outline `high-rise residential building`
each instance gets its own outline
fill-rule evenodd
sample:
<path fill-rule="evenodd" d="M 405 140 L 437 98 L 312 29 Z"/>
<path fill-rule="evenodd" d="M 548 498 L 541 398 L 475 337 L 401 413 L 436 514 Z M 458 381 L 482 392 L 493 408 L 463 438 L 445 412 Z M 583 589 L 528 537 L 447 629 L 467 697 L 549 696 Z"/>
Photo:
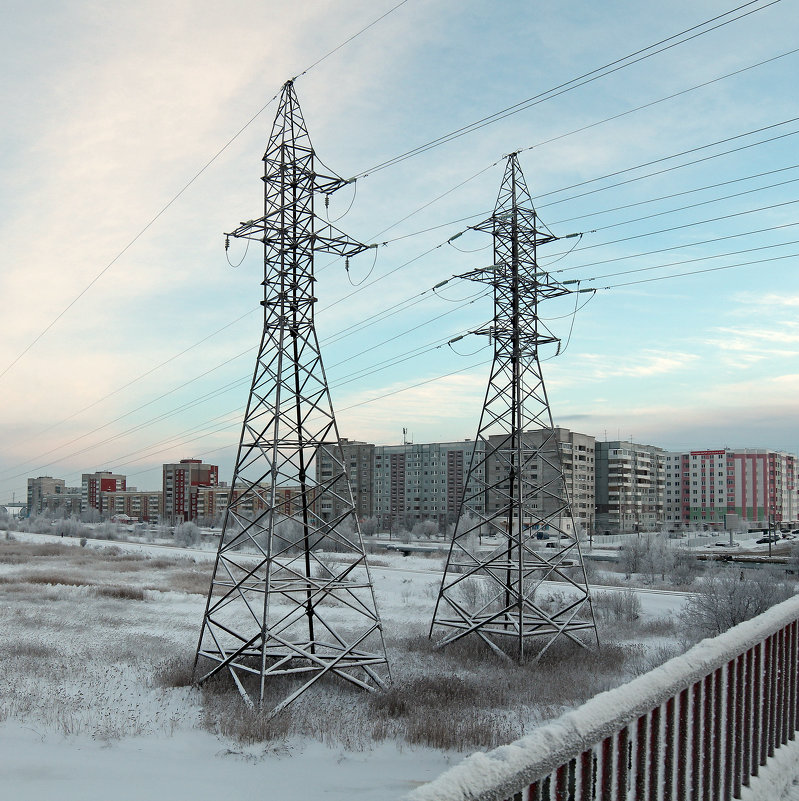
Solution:
<path fill-rule="evenodd" d="M 218 466 L 206 464 L 197 459 L 184 459 L 177 463 L 163 465 L 163 520 L 171 525 L 197 520 L 200 515 L 199 508 L 199 489 L 218 486 Z"/>
<path fill-rule="evenodd" d="M 83 474 L 81 489 L 81 512 L 85 512 L 91 508 L 103 515 L 109 514 L 105 502 L 105 493 L 124 491 L 126 487 L 126 476 L 121 474 L 115 474 L 108 471 L 99 471 L 92 474 Z"/>
<path fill-rule="evenodd" d="M 136 521 L 155 523 L 160 521 L 162 514 L 162 507 L 163 495 L 161 491 L 141 491 L 134 488 L 124 490 L 105 492 L 103 499 L 105 514 L 112 516 L 117 515 L 124 515 Z"/>
<path fill-rule="evenodd" d="M 762 449 L 710 449 L 666 454 L 665 500 L 664 505 L 666 524 L 671 527 L 687 527 L 702 526 L 715 529 L 724 528 L 725 514 L 735 514 L 743 522 L 754 528 L 767 528 L 772 521 L 778 524 L 794 524 L 799 514 L 796 477 L 796 456 L 785 452 Z"/>
<path fill-rule="evenodd" d="M 536 454 L 527 459 L 522 478 L 527 485 L 542 488 L 539 492 L 533 495 L 532 502 L 543 515 L 549 513 L 553 504 L 560 508 L 564 489 L 559 485 L 553 485 L 561 471 L 574 522 L 578 529 L 587 532 L 593 530 L 595 523 L 595 437 L 556 426 L 552 447 L 543 450 L 548 439 L 549 429 L 540 429 L 523 432 L 523 444 L 526 452 Z M 507 490 L 507 465 L 503 468 L 498 459 L 488 459 L 488 485 L 493 486 L 503 481 Z M 496 512 L 498 499 L 489 494 L 489 513 Z M 499 435 L 490 435 L 489 447 L 496 446 L 503 437 Z M 557 451 L 553 444 L 557 442 Z"/>
<path fill-rule="evenodd" d="M 473 439 L 454 442 L 374 446 L 374 476 L 373 493 L 374 513 L 381 529 L 390 530 L 402 527 L 410 529 L 417 522 L 432 520 L 441 527 L 456 522 L 462 497 L 466 472 L 475 446 Z M 478 449 L 484 449 L 484 442 L 478 441 Z M 484 505 L 474 511 L 484 512 Z"/>
<path fill-rule="evenodd" d="M 41 477 L 27 479 L 27 501 L 28 515 L 38 515 L 43 513 L 47 508 L 47 498 L 56 496 L 60 496 L 66 492 L 65 480 L 46 476 L 39 476 Z"/>
<path fill-rule="evenodd" d="M 62 517 L 78 516 L 81 512 L 82 500 L 82 487 L 64 487 L 54 493 L 43 496 L 43 505 L 47 513 L 55 516 Z"/>
<path fill-rule="evenodd" d="M 341 442 L 343 466 L 348 475 L 356 515 L 360 521 L 374 515 L 373 505 L 373 477 L 375 444 L 358 441 L 351 441 L 342 437 Z M 323 520 L 328 521 L 339 517 L 349 505 L 349 499 L 346 495 L 346 486 L 340 478 L 331 486 L 332 494 L 327 494 L 318 511 Z M 323 483 L 331 478 L 339 470 L 332 454 L 321 449 L 317 456 L 315 468 L 317 483 Z M 284 502 L 291 493 L 292 488 L 287 488 L 287 495 Z M 295 495 L 298 488 L 294 488 Z"/>
<path fill-rule="evenodd" d="M 227 506 L 230 493 L 230 488 L 224 481 L 218 485 L 208 487 L 200 486 L 196 488 L 197 519 L 204 519 L 207 521 L 213 521 L 218 519 L 224 512 Z"/>
<path fill-rule="evenodd" d="M 596 442 L 596 531 L 627 532 L 655 531 L 661 528 L 664 522 L 663 500 L 664 496 L 666 453 L 659 447 L 626 441 L 600 442 Z"/>

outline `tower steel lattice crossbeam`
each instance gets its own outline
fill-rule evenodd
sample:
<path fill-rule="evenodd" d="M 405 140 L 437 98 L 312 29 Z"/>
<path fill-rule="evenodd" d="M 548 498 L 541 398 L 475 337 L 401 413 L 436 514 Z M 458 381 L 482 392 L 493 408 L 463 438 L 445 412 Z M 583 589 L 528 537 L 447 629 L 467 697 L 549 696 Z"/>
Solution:
<path fill-rule="evenodd" d="M 315 153 L 291 81 L 286 83 L 264 157 L 264 216 L 244 223 L 228 235 L 264 243 L 264 325 L 240 439 L 230 492 L 195 660 L 195 678 L 199 684 L 218 674 L 228 674 L 250 706 L 270 704 L 275 714 L 325 675 L 333 675 L 368 690 L 384 687 L 389 673 L 381 625 L 314 323 L 315 285 L 314 256 L 317 251 L 349 257 L 368 248 L 315 216 L 314 197 L 332 193 L 348 182 L 316 171 Z M 322 456 L 334 466 L 323 473 L 315 468 Z"/>
<path fill-rule="evenodd" d="M 538 313 L 539 302 L 570 294 L 570 290 L 538 266 L 538 248 L 557 239 L 538 219 L 515 153 L 509 155 L 494 214 L 474 229 L 493 234 L 494 264 L 461 276 L 493 287 L 494 317 L 491 326 L 476 333 L 492 337 L 494 356 L 473 452 L 465 480 L 458 518 L 429 633 L 441 632 L 442 647 L 472 633 L 505 657 L 511 650 L 521 661 L 530 638 L 539 640 L 538 657 L 560 636 L 587 646 L 585 633 L 597 635 L 581 551 L 565 481 L 557 432 L 554 426 L 539 357 L 540 347 L 559 345 L 559 339 L 545 326 Z M 542 583 L 557 579 L 567 591 L 559 597 L 545 598 Z"/>

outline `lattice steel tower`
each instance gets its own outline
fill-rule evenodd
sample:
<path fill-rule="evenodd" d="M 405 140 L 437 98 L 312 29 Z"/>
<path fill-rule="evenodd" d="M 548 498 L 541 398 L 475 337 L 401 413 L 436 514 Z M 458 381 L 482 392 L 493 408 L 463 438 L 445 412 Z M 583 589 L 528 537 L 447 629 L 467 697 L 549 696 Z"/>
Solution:
<path fill-rule="evenodd" d="M 229 236 L 264 242 L 264 327 L 243 425 L 224 523 L 195 660 L 195 678 L 199 684 L 219 673 L 228 673 L 249 705 L 272 705 L 275 714 L 323 676 L 332 674 L 367 690 L 383 687 L 389 675 L 385 648 L 371 580 L 314 324 L 314 253 L 323 252 L 348 257 L 367 249 L 314 215 L 315 195 L 329 195 L 348 182 L 316 172 L 315 155 L 291 80 L 285 84 L 264 159 L 265 216 L 239 225 Z M 316 461 L 324 457 L 326 468 L 317 472 Z"/>
<path fill-rule="evenodd" d="M 539 348 L 559 342 L 538 316 L 539 302 L 571 293 L 569 289 L 537 266 L 538 247 L 557 239 L 538 219 L 515 153 L 509 155 L 494 214 L 474 229 L 494 235 L 494 265 L 461 276 L 493 286 L 494 314 L 492 326 L 477 332 L 493 338 L 494 357 L 473 453 L 467 473 L 456 526 L 430 630 L 442 630 L 440 646 L 474 633 L 496 652 L 522 659 L 529 640 L 537 637 L 539 657 L 560 634 L 584 646 L 596 630 L 580 547 L 563 473 L 561 455 L 540 365 Z M 561 579 L 564 592 L 552 599 L 543 598 L 541 583 L 553 579 Z"/>

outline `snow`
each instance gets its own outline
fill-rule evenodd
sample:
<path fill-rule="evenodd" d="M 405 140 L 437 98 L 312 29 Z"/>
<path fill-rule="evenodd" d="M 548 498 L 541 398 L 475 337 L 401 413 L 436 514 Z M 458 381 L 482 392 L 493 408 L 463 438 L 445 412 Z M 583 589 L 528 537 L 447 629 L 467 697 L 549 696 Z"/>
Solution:
<path fill-rule="evenodd" d="M 3 595 L 2 577 L 19 569 L 34 570 L 35 565 L 0 565 L 0 622 L 8 648 L 36 643 L 42 631 L 24 629 L 26 619 L 57 633 L 53 653 L 39 657 L 56 677 L 42 687 L 23 677 L 13 689 L 0 683 L 0 761 L 0 798 L 39 801 L 53 799 L 92 801 L 162 798 L 196 801 L 246 793 L 287 801 L 320 797 L 334 801 L 395 801 L 402 797 L 440 801 L 471 798 L 477 787 L 503 786 L 527 772 L 532 758 L 553 757 L 615 725 L 644 699 L 671 693 L 674 683 L 707 667 L 707 662 L 762 636 L 762 625 L 738 627 L 720 646 L 711 644 L 617 690 L 601 694 L 587 704 L 517 742 L 485 754 L 474 754 L 442 777 L 441 773 L 462 760 L 462 754 L 386 741 L 353 748 L 333 747 L 305 738 L 246 746 L 199 727 L 202 708 L 196 691 L 190 688 L 159 689 L 148 685 L 140 667 L 103 663 L 101 656 L 109 646 L 124 649 L 129 641 L 148 653 L 173 652 L 196 640 L 205 600 L 202 595 L 148 588 L 146 602 L 122 604 L 91 596 L 87 588 L 43 586 L 35 611 L 14 604 L 14 594 Z M 372 573 L 381 614 L 394 627 L 427 625 L 441 575 L 442 559 L 381 554 L 372 558 Z M 120 551 L 188 558 L 206 566 L 216 556 L 213 550 L 127 542 L 99 543 L 90 539 L 87 549 L 111 545 Z M 681 593 L 643 589 L 639 591 L 645 615 L 674 614 L 687 596 Z M 81 547 L 75 539 L 15 533 L 16 538 L 30 542 L 56 542 Z M 67 591 L 81 601 L 66 619 L 60 602 Z M 766 626 L 777 626 L 788 612 L 780 608 L 768 613 Z M 115 576 L 97 575 L 95 581 L 124 583 L 124 573 Z M 156 584 L 158 573 L 139 572 L 145 584 Z M 102 630 L 92 628 L 96 618 L 106 621 Z"/>
<path fill-rule="evenodd" d="M 799 801 L 799 740 L 794 740 L 777 749 L 773 757 L 769 759 L 766 766 L 760 769 L 759 776 L 751 779 L 750 787 L 742 787 L 741 801 Z"/>
<path fill-rule="evenodd" d="M 475 797 L 504 799 L 536 779 L 544 776 L 576 754 L 592 746 L 727 662 L 732 658 L 799 617 L 799 597 L 794 597 L 776 606 L 757 618 L 742 623 L 720 636 L 702 641 L 684 654 L 618 688 L 599 694 L 579 708 L 514 743 L 483 753 L 474 754 L 433 782 L 409 794 L 407 801 L 467 801 Z"/>
<path fill-rule="evenodd" d="M 17 723 L 0 725 L 0 797 L 17 801 L 69 801 L 167 799 L 175 801 L 215 801 L 221 797 L 260 798 L 287 801 L 307 801 L 311 798 L 382 800 L 395 799 L 416 782 L 433 777 L 442 769 L 442 758 L 429 752 L 398 752 L 395 746 L 382 744 L 363 752 L 346 752 L 309 741 L 285 743 L 278 747 L 247 748 L 223 742 L 209 733 L 187 729 L 169 737 L 134 737 L 102 743 L 84 736 L 66 738 Z M 413 779 L 408 778 L 411 759 Z"/>

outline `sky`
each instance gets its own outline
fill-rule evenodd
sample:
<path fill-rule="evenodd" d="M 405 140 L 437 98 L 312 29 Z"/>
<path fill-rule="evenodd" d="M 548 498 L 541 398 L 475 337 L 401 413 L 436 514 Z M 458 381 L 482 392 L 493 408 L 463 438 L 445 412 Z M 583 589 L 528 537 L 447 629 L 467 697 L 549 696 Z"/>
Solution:
<path fill-rule="evenodd" d="M 341 436 L 383 444 L 436 441 L 474 437 L 492 356 L 486 338 L 467 334 L 492 318 L 483 286 L 452 277 L 492 263 L 490 236 L 467 229 L 491 215 L 508 154 L 516 151 L 539 216 L 556 235 L 583 234 L 543 248 L 539 265 L 583 292 L 543 304 L 539 313 L 563 344 L 540 355 L 555 424 L 603 439 L 628 439 L 676 450 L 730 446 L 798 451 L 799 233 L 799 104 L 796 93 L 798 8 L 787 0 L 665 2 L 565 0 L 561 3 L 413 0 L 265 3 L 251 1 L 112 4 L 86 0 L 5 0 L 0 31 L 0 260 L 0 503 L 24 497 L 27 477 L 49 475 L 79 486 L 81 473 L 105 469 L 127 474 L 129 487 L 160 489 L 160 464 L 195 457 L 220 465 L 220 479 L 230 478 L 262 325 L 263 253 L 234 239 L 226 258 L 223 233 L 263 213 L 262 160 L 282 83 L 292 78 L 318 158 L 337 175 L 359 178 L 333 195 L 325 214 L 354 239 L 379 245 L 349 262 L 317 256 L 317 329 Z M 383 163 L 506 109 L 515 111 L 383 169 Z"/>

